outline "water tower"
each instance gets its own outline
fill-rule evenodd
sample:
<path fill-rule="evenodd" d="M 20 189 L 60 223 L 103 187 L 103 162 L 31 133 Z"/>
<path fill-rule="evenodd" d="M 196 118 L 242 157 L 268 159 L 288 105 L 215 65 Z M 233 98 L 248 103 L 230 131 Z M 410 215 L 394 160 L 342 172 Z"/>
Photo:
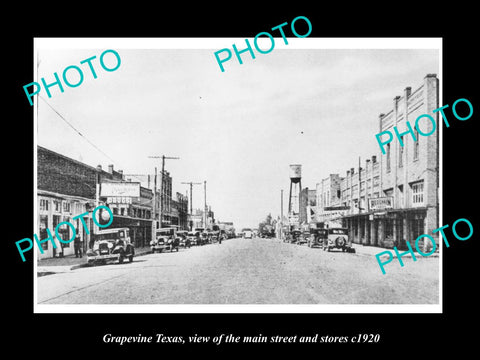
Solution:
<path fill-rule="evenodd" d="M 290 225 L 298 225 L 299 223 L 300 204 L 301 182 L 301 164 L 291 164 L 290 167 L 290 185 L 289 202 L 288 213 Z"/>

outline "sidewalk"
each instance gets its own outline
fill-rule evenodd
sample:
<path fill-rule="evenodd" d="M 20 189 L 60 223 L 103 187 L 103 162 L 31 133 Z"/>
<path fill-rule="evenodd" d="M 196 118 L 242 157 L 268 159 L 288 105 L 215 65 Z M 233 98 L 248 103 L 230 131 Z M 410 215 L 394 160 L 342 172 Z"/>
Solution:
<path fill-rule="evenodd" d="M 60 258 L 53 258 L 41 259 L 37 261 L 37 276 L 42 276 L 51 274 L 56 273 L 67 272 L 83 267 L 89 266 L 87 263 L 87 257 L 84 253 L 82 258 L 76 258 L 75 255 L 70 255 Z M 145 247 L 135 249 L 135 257 L 144 255 L 150 253 L 151 251 L 149 246 Z"/>
<path fill-rule="evenodd" d="M 364 256 L 371 256 L 373 257 L 378 254 L 382 252 L 389 251 L 393 257 L 393 258 L 397 258 L 397 255 L 393 249 L 380 247 L 376 246 L 364 245 L 355 243 L 351 245 L 355 248 L 357 254 Z M 427 257 L 432 258 L 439 257 L 439 253 L 438 250 L 431 255 Z M 418 253 L 418 252 L 414 251 L 414 254 L 417 259 L 426 257 Z M 407 253 L 401 257 L 403 258 L 412 257 L 411 253 Z M 401 254 L 408 250 L 397 250 Z M 387 256 L 386 254 L 381 256 Z"/>

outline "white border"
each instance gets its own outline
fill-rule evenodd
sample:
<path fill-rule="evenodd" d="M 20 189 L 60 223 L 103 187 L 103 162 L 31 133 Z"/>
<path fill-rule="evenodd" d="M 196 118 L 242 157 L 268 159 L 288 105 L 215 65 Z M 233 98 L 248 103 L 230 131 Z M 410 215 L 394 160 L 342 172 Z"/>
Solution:
<path fill-rule="evenodd" d="M 443 307 L 443 264 L 443 243 L 439 241 L 440 246 L 439 267 L 439 304 L 368 304 L 364 305 L 352 304 L 243 304 L 236 305 L 224 304 L 169 304 L 149 305 L 139 304 L 117 305 L 93 304 L 85 305 L 37 304 L 37 251 L 34 249 L 34 290 L 34 313 L 443 313 Z M 34 78 L 38 80 L 37 67 L 37 52 L 38 48 L 47 49 L 92 49 L 96 48 L 111 49 L 214 49 L 214 51 L 244 42 L 245 38 L 34 38 Z M 436 75 L 439 80 L 439 107 L 443 106 L 443 75 L 443 43 L 442 38 L 293 38 L 287 37 L 288 45 L 276 37 L 275 48 L 293 49 L 439 49 L 439 67 L 440 73 Z M 38 229 L 37 182 L 37 117 L 38 97 L 34 98 L 34 197 L 33 201 L 34 211 L 34 229 Z M 439 188 L 438 192 L 439 206 L 439 226 L 443 226 L 443 198 L 442 194 L 443 184 L 443 127 L 439 125 Z"/>

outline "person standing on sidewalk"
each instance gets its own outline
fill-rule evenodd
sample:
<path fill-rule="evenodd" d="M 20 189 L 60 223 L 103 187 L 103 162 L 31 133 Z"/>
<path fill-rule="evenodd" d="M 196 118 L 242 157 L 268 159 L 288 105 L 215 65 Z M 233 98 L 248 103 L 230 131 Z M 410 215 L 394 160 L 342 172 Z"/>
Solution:
<path fill-rule="evenodd" d="M 78 231 L 74 240 L 74 244 L 75 256 L 77 259 L 78 257 L 82 258 L 82 245 L 83 247 L 82 241 L 79 234 L 78 235 Z"/>

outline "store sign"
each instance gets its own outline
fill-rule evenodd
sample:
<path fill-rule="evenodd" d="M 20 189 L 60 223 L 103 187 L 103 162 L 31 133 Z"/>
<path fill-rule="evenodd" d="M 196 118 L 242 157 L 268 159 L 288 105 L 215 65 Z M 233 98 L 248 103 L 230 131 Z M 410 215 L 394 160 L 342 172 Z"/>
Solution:
<path fill-rule="evenodd" d="M 115 196 L 111 197 L 107 197 L 107 203 L 110 204 L 132 204 L 132 198 L 130 197 L 124 197 Z"/>
<path fill-rule="evenodd" d="M 388 197 L 370 198 L 368 199 L 369 209 L 371 211 L 383 210 L 388 209 L 392 209 L 393 207 L 393 197 L 391 196 L 386 196 Z"/>
<path fill-rule="evenodd" d="M 319 210 L 322 211 L 318 213 L 317 216 L 320 222 L 321 222 L 342 217 L 346 215 L 347 215 L 347 211 L 351 208 L 348 206 L 329 206 Z"/>
<path fill-rule="evenodd" d="M 109 197 L 140 197 L 140 182 L 122 182 L 120 183 L 101 183 L 101 192 L 100 196 Z"/>
<path fill-rule="evenodd" d="M 325 211 L 337 211 L 344 210 L 348 210 L 351 208 L 348 206 L 329 206 L 322 209 Z"/>

